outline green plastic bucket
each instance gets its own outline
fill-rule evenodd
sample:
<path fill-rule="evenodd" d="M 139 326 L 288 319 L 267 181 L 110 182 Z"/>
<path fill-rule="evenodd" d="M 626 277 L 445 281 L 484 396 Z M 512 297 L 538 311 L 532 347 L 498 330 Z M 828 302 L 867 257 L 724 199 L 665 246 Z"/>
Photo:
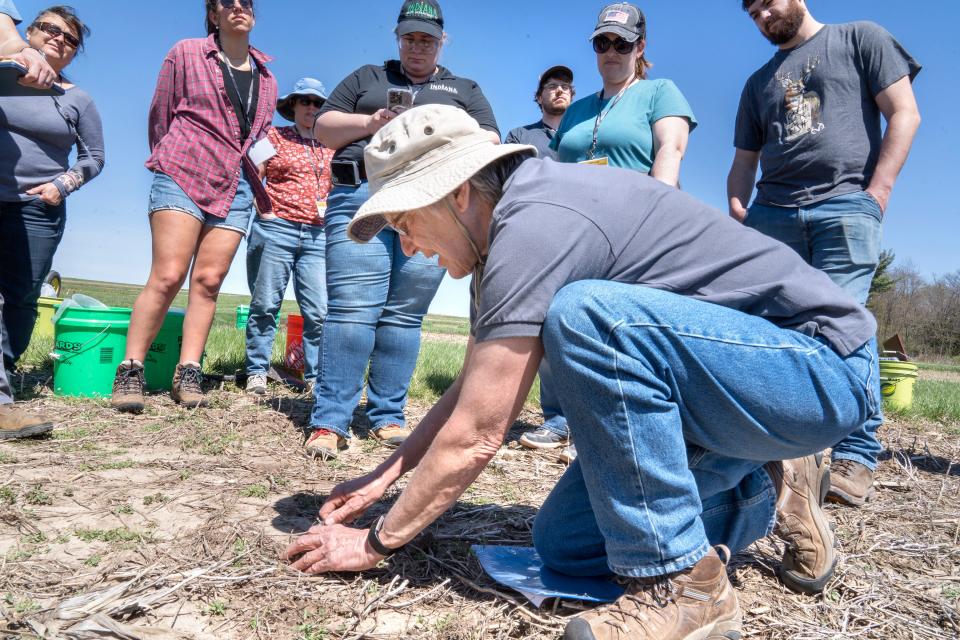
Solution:
<path fill-rule="evenodd" d="M 236 309 L 236 323 L 235 325 L 237 329 L 246 329 L 249 316 L 249 306 L 245 305 L 238 305 Z"/>
<path fill-rule="evenodd" d="M 918 368 L 915 364 L 898 360 L 891 360 L 881 359 L 879 364 L 881 393 L 885 406 L 890 409 L 897 410 L 905 410 L 912 407 L 914 391 L 914 384 L 918 376 Z"/>
<path fill-rule="evenodd" d="M 149 350 L 144 362 L 146 387 L 150 390 L 170 390 L 172 386 L 172 379 L 179 360 L 183 337 L 183 325 L 185 313 L 184 309 L 170 309 L 158 333 Z"/>
<path fill-rule="evenodd" d="M 68 307 L 58 319 L 54 328 L 54 391 L 56 395 L 84 397 L 109 397 L 112 392 L 112 385 L 116 369 L 124 357 L 131 310 L 127 308 L 96 308 Z"/>

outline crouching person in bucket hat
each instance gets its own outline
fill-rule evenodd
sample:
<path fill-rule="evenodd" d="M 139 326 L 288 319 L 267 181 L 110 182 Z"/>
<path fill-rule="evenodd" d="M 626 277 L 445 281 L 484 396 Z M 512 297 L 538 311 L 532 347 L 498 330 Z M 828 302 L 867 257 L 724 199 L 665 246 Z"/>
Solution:
<path fill-rule="evenodd" d="M 535 151 L 524 145 L 494 145 L 469 116 L 451 107 L 427 105 L 404 113 L 375 134 L 364 154 L 373 194 L 350 224 L 349 236 L 364 243 L 388 224 L 401 233 L 404 252 L 434 255 L 455 279 L 473 275 L 470 337 L 462 373 L 402 446 L 372 473 L 337 486 L 319 513 L 322 521 L 284 551 L 294 567 L 308 573 L 368 569 L 404 545 L 450 507 L 493 458 L 523 404 L 542 356 L 548 358 L 579 453 L 537 513 L 533 541 L 547 567 L 575 576 L 615 576 L 627 588 L 620 600 L 570 620 L 565 639 L 740 638 L 741 612 L 725 571 L 728 556 L 775 530 L 788 542 L 779 574 L 789 588 L 812 593 L 823 588 L 835 569 L 834 538 L 820 505 L 828 472 L 818 452 L 878 414 L 879 388 L 872 315 L 785 246 L 747 228 L 684 193 L 635 171 L 526 158 Z M 342 526 L 365 512 L 401 475 L 417 469 L 390 511 L 367 530 Z"/>

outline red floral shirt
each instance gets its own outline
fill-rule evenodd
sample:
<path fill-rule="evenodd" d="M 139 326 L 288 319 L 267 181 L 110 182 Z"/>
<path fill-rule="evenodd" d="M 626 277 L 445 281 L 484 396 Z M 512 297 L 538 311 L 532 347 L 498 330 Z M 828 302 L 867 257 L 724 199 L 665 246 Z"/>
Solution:
<path fill-rule="evenodd" d="M 266 162 L 266 189 L 272 204 L 273 213 L 280 217 L 293 222 L 322 225 L 325 221 L 318 209 L 318 201 L 322 202 L 324 209 L 328 194 L 332 187 L 330 163 L 335 151 L 299 135 L 294 125 L 270 129 L 267 136 L 278 154 Z"/>

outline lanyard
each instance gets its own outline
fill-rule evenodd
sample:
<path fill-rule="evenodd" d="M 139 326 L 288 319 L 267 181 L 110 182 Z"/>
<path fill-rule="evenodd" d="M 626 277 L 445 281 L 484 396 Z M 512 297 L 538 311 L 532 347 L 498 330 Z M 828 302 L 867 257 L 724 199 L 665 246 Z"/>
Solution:
<path fill-rule="evenodd" d="M 597 149 L 598 141 L 598 133 L 600 125 L 606 117 L 613 109 L 623 96 L 626 90 L 635 84 L 637 78 L 634 78 L 618 92 L 608 105 L 606 109 L 600 108 L 596 117 L 592 135 L 592 143 L 588 153 L 587 160 L 592 160 Z M 602 104 L 603 89 L 597 95 L 598 101 Z"/>
<path fill-rule="evenodd" d="M 244 105 L 242 97 L 239 90 L 239 86 L 234 75 L 232 67 L 225 53 L 223 55 L 225 64 L 235 93 L 240 104 L 247 129 L 252 131 L 252 125 L 251 118 L 249 113 L 252 107 L 253 93 L 255 81 L 257 73 L 257 66 L 252 62 L 250 62 L 251 70 L 251 78 L 246 105 Z"/>
<path fill-rule="evenodd" d="M 322 153 L 323 145 L 320 146 L 321 156 L 318 161 L 317 154 L 317 148 L 315 138 L 306 138 L 301 135 L 295 124 L 294 131 L 300 140 L 309 140 L 310 144 L 310 149 L 304 149 L 317 181 L 318 199 L 321 185 L 321 180 L 324 170 Z"/>

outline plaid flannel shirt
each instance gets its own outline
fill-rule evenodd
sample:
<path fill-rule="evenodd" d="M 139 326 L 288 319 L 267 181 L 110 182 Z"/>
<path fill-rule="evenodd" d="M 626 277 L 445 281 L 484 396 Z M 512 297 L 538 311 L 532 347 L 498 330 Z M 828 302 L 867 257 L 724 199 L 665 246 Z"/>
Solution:
<path fill-rule="evenodd" d="M 271 58 L 251 46 L 250 54 L 259 72 L 258 108 L 248 138 L 241 143 L 240 124 L 228 95 L 220 65 L 217 45 L 212 35 L 204 39 L 189 39 L 178 42 L 164 58 L 149 113 L 148 134 L 151 154 L 145 165 L 149 170 L 162 172 L 174 180 L 202 211 L 218 217 L 225 218 L 237 191 L 241 170 L 245 170 L 260 212 L 272 211 L 269 198 L 258 175 L 258 170 L 245 154 L 250 146 L 265 135 L 271 124 L 277 97 L 277 82 L 265 65 Z"/>

